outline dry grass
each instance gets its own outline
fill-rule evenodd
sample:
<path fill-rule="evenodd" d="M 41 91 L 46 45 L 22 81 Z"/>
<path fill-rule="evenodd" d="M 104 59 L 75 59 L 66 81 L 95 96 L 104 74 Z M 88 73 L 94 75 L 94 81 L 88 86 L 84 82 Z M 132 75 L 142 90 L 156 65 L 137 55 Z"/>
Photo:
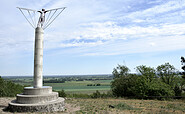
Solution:
<path fill-rule="evenodd" d="M 80 110 L 75 113 L 80 114 L 92 114 L 96 113 L 97 114 L 114 114 L 131 113 L 142 113 L 146 114 L 155 113 L 159 114 L 174 113 L 180 114 L 185 113 L 185 101 L 181 100 L 166 101 L 152 100 L 145 100 L 127 99 L 69 99 L 65 102 L 72 104 L 76 104 L 76 106 L 80 106 Z M 114 107 L 115 108 L 111 108 L 110 105 Z"/>

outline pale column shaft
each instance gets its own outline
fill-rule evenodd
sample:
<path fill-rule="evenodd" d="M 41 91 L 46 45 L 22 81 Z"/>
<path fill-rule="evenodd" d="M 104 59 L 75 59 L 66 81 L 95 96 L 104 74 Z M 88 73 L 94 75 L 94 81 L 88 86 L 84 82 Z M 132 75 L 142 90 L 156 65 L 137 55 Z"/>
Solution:
<path fill-rule="evenodd" d="M 41 27 L 37 27 L 35 30 L 35 44 L 34 59 L 34 88 L 42 88 L 43 84 L 43 78 L 42 74 L 43 70 L 43 36 L 44 32 L 42 28 Z"/>

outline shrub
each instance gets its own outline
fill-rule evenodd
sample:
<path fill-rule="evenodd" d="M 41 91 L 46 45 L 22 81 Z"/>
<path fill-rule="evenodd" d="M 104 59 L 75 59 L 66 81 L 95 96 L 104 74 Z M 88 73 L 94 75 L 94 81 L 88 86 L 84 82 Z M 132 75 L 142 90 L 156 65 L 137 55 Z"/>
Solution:
<path fill-rule="evenodd" d="M 60 91 L 58 91 L 59 95 L 59 97 L 66 97 L 67 96 L 64 90 L 63 89 Z"/>
<path fill-rule="evenodd" d="M 98 83 L 97 85 L 96 83 L 96 86 L 100 86 L 102 85 Z"/>
<path fill-rule="evenodd" d="M 101 96 L 101 94 L 97 89 L 96 92 L 94 92 L 91 96 L 91 98 L 100 98 Z"/>

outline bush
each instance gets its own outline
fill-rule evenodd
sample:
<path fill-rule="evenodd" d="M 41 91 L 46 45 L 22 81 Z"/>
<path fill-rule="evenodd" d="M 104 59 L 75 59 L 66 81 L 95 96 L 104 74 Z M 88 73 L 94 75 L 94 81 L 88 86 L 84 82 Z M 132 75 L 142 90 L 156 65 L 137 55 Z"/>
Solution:
<path fill-rule="evenodd" d="M 97 85 L 96 83 L 96 86 L 100 86 L 102 85 L 98 83 Z"/>
<path fill-rule="evenodd" d="M 91 96 L 90 94 L 91 98 L 100 98 L 101 96 L 100 92 L 97 90 L 96 89 L 96 93 L 95 91 Z"/>
<path fill-rule="evenodd" d="M 58 91 L 59 95 L 59 97 L 66 97 L 67 96 L 64 90 L 63 89 L 60 91 Z"/>

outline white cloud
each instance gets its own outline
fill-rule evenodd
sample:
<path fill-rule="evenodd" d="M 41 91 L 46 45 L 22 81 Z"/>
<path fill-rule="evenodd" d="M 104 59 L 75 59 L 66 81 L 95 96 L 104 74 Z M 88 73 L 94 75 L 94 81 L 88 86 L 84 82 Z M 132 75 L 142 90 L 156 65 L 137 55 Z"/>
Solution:
<path fill-rule="evenodd" d="M 154 17 L 161 14 L 161 15 L 165 13 L 169 13 L 168 12 L 177 10 L 185 7 L 185 3 L 184 0 L 182 1 L 176 0 L 178 1 L 171 1 L 167 2 L 169 1 L 163 3 L 163 4 L 152 7 L 145 10 L 140 11 L 136 11 L 136 12 L 129 14 L 131 15 L 125 16 L 127 17 L 132 18 L 136 19 L 134 18 L 143 17 L 147 17 L 149 16 Z"/>
<path fill-rule="evenodd" d="M 136 46 L 135 42 L 140 41 L 140 39 L 146 40 L 151 37 L 155 39 L 162 40 L 163 36 L 170 36 L 174 37 L 179 36 L 179 37 L 184 34 L 185 27 L 185 23 L 171 23 L 173 22 L 160 23 L 161 20 L 155 19 L 155 15 L 166 14 L 170 14 L 175 12 L 175 10 L 183 9 L 185 6 L 185 2 L 174 1 L 164 2 L 157 2 L 161 4 L 141 10 L 130 12 L 126 15 L 121 12 L 117 12 L 126 8 L 127 10 L 132 8 L 131 6 L 134 1 L 110 1 L 108 4 L 107 1 L 99 1 L 95 0 L 91 1 L 86 1 L 84 0 L 80 2 L 77 0 L 68 1 L 70 0 L 57 1 L 59 0 L 53 1 L 50 0 L 44 1 L 33 1 L 33 5 L 29 2 L 22 2 L 18 1 L 11 4 L 16 7 L 18 5 L 28 7 L 26 8 L 40 9 L 45 6 L 47 9 L 66 6 L 67 8 L 56 20 L 46 31 L 45 29 L 44 40 L 45 44 L 44 45 L 46 50 L 50 49 L 54 49 L 68 47 L 89 47 L 95 47 L 109 49 L 103 46 L 114 44 L 118 46 L 120 41 L 126 46 L 128 42 Z M 16 21 L 22 21 L 21 23 L 13 22 L 8 28 L 4 30 L 2 29 L 0 33 L 0 46 L 2 55 L 6 53 L 10 53 L 13 51 L 18 51 L 23 52 L 28 50 L 33 51 L 34 34 L 34 30 L 30 27 L 20 12 L 16 8 L 15 11 L 18 16 Z M 139 24 L 152 21 L 152 20 L 159 21 L 159 23 L 144 25 L 144 26 Z M 148 42 L 149 45 L 153 47 L 158 46 L 158 43 L 154 43 Z M 120 19 L 125 19 L 123 18 L 128 18 L 128 24 L 121 21 Z M 110 50 L 117 50 L 117 46 L 113 46 Z M 9 29 L 13 32 L 8 35 Z M 132 51 L 132 46 L 128 46 Z M 10 51 L 5 51 L 4 47 Z M 106 50 L 104 50 L 104 54 L 106 54 Z M 180 10 L 181 14 L 184 12 Z M 151 19 L 147 17 L 154 17 Z M 15 47 L 13 50 L 11 46 Z M 89 53 L 87 49 L 85 52 Z M 117 52 L 113 54 L 120 54 Z"/>
<path fill-rule="evenodd" d="M 68 44 L 64 43 L 66 44 L 63 43 L 59 46 L 64 47 L 82 47 L 80 46 L 87 47 L 91 47 L 101 45 L 103 44 L 102 41 L 98 41 L 96 42 L 92 42 L 88 43 L 84 42 L 81 42 L 77 43 L 79 42 L 67 43 Z"/>

